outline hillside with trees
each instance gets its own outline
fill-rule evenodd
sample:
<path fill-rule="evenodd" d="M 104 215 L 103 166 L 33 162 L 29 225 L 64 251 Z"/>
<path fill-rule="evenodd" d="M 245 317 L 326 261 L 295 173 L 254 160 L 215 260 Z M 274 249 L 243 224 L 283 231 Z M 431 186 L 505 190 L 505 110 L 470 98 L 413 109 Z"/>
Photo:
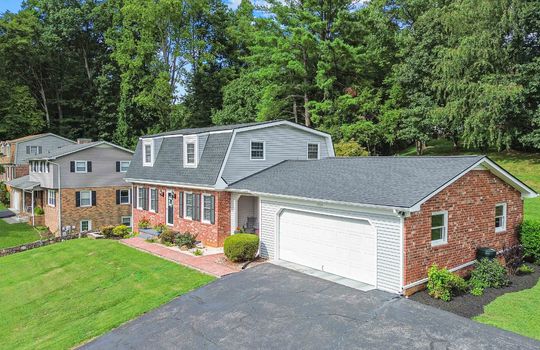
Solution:
<path fill-rule="evenodd" d="M 243 1 L 234 11 L 220 0 L 26 0 L 20 12 L 0 14 L 0 140 L 45 131 L 51 131 L 70 138 L 87 137 L 112 141 L 132 148 L 140 135 L 180 128 L 279 119 L 295 121 L 331 133 L 346 151 L 359 145 L 372 154 L 391 154 L 413 143 L 420 153 L 431 138 L 445 138 L 458 147 L 503 150 L 510 149 L 533 151 L 540 149 L 540 2 L 533 0 L 417 0 L 328 1 L 294 0 Z"/>

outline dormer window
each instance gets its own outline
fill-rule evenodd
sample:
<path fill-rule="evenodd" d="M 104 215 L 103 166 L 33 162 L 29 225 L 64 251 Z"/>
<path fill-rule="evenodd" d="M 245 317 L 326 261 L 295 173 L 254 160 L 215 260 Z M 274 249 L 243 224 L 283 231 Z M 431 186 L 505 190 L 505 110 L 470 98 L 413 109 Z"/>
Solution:
<path fill-rule="evenodd" d="M 256 141 L 252 140 L 251 143 L 251 147 L 250 152 L 251 160 L 264 160 L 265 158 L 265 145 L 264 141 Z"/>
<path fill-rule="evenodd" d="M 154 145 L 153 140 L 144 140 L 143 143 L 143 166 L 153 166 L 154 158 Z"/>
<path fill-rule="evenodd" d="M 198 159 L 197 155 L 198 151 L 198 140 L 196 135 L 191 136 L 184 136 L 183 141 L 184 149 L 184 153 L 183 157 L 184 167 L 189 167 L 193 168 L 197 167 Z"/>

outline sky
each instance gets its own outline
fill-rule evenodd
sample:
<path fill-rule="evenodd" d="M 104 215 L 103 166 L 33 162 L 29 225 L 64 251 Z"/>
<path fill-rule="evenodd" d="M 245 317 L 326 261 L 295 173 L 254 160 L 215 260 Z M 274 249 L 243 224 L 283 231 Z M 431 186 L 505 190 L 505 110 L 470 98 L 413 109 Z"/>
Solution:
<path fill-rule="evenodd" d="M 0 13 L 2 13 L 8 10 L 11 12 L 17 12 L 20 8 L 23 1 L 24 0 L 0 0 Z M 224 0 L 225 3 L 230 7 L 234 9 L 236 9 L 239 4 L 241 0 Z"/>

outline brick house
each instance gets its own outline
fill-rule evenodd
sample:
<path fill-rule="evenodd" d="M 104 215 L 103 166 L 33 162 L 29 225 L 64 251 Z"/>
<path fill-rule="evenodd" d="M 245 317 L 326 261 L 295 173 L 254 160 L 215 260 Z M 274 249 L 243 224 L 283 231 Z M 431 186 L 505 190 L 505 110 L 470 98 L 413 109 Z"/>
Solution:
<path fill-rule="evenodd" d="M 29 174 L 28 161 L 32 157 L 40 155 L 64 146 L 75 144 L 73 141 L 51 133 L 45 133 L 43 134 L 31 135 L 16 139 L 4 141 L 0 141 L 0 164 L 4 169 L 4 173 L 0 173 L 0 181 L 6 182 Z"/>
<path fill-rule="evenodd" d="M 221 246 L 226 237 L 240 230 L 258 234 L 260 238 L 260 255 L 274 261 L 307 267 L 363 283 L 366 287 L 407 294 L 426 282 L 427 269 L 435 263 L 455 271 L 462 270 L 474 264 L 477 247 L 487 246 L 500 250 L 517 244 L 517 229 L 523 218 L 523 198 L 538 196 L 535 192 L 485 156 L 441 157 L 379 157 L 335 158 L 331 137 L 327 134 L 285 121 L 266 122 L 174 131 L 140 138 L 126 179 L 134 188 L 133 214 L 135 230 L 144 218 L 152 225 L 165 224 L 178 231 L 190 231 L 208 246 Z"/>
<path fill-rule="evenodd" d="M 29 175 L 7 182 L 11 187 L 11 208 L 22 208 L 33 224 L 46 226 L 55 234 L 96 230 L 105 225 L 117 225 L 122 223 L 131 226 L 131 190 L 129 185 L 125 183 L 124 176 L 129 166 L 133 152 L 116 145 L 103 141 L 99 141 L 66 146 L 29 159 Z M 34 216 L 34 209 L 38 206 L 44 209 L 44 216 Z"/>

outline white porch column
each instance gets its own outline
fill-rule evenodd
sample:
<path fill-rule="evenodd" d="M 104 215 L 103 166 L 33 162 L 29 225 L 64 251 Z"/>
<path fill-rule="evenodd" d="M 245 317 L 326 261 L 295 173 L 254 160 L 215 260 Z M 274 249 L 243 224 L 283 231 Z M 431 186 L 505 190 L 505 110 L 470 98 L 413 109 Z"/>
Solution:
<path fill-rule="evenodd" d="M 31 194 L 31 208 L 32 222 L 32 226 L 35 226 L 34 205 L 34 189 L 32 189 Z"/>
<path fill-rule="evenodd" d="M 26 193 L 24 189 L 23 188 L 21 192 L 22 194 L 22 206 L 21 211 L 22 213 L 26 213 L 26 208 L 25 193 Z"/>
<path fill-rule="evenodd" d="M 238 201 L 241 195 L 237 193 L 232 193 L 231 196 L 231 234 L 234 234 L 235 231 L 238 226 Z"/>

